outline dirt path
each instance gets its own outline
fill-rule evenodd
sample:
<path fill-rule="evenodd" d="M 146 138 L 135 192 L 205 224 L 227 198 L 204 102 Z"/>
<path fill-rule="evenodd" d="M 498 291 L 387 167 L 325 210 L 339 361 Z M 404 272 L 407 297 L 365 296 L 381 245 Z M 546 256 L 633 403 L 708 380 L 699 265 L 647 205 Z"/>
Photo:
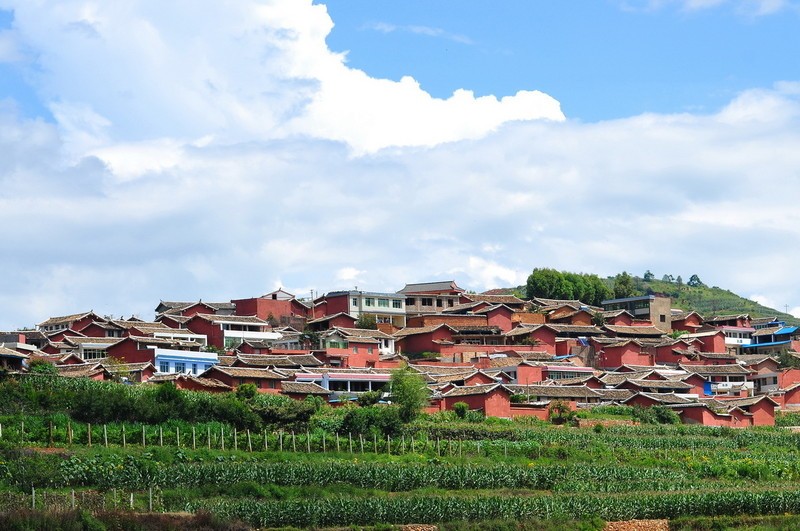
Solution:
<path fill-rule="evenodd" d="M 631 521 L 612 522 L 608 522 L 604 529 L 607 531 L 669 531 L 669 520 L 629 520 Z"/>

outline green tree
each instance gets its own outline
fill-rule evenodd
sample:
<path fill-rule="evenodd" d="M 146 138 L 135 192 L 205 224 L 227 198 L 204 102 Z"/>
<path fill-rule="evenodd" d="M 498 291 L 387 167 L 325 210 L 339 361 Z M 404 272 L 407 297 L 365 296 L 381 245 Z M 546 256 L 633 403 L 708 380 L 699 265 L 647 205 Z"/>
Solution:
<path fill-rule="evenodd" d="M 649 269 L 647 270 L 646 270 L 643 276 L 643 280 L 649 282 L 653 280 L 654 280 L 654 275 Z"/>
<path fill-rule="evenodd" d="M 453 406 L 453 410 L 456 415 L 459 419 L 464 419 L 469 411 L 469 405 L 464 402 L 456 402 Z"/>
<path fill-rule="evenodd" d="M 624 298 L 636 295 L 633 279 L 626 271 L 624 271 L 617 275 L 614 280 L 614 298 Z"/>
<path fill-rule="evenodd" d="M 50 362 L 43 359 L 34 359 L 30 361 L 29 372 L 34 374 L 53 375 L 58 375 L 58 370 L 54 364 Z"/>
<path fill-rule="evenodd" d="M 548 268 L 535 268 L 527 280 L 526 289 L 528 298 L 540 297 L 545 298 L 557 298 L 556 294 L 560 291 L 564 279 L 562 274 L 556 270 Z"/>
<path fill-rule="evenodd" d="M 400 407 L 400 416 L 404 422 L 409 422 L 415 418 L 428 403 L 430 392 L 424 380 L 421 375 L 406 367 L 392 372 L 390 383 L 390 394 L 392 402 Z"/>
<path fill-rule="evenodd" d="M 662 277 L 662 281 L 671 283 L 674 281 L 674 277 L 673 276 L 669 274 L 666 274 Z"/>
<path fill-rule="evenodd" d="M 257 396 L 258 392 L 256 385 L 253 383 L 247 383 L 239 385 L 236 389 L 236 395 L 238 399 L 245 400 L 252 400 Z"/>
<path fill-rule="evenodd" d="M 702 281 L 699 278 L 697 274 L 693 274 L 687 283 L 688 286 L 693 287 L 697 287 L 702 286 L 704 285 Z"/>
<path fill-rule="evenodd" d="M 361 313 L 355 323 L 355 327 L 361 329 L 368 329 L 377 330 L 377 317 L 373 314 Z"/>
<path fill-rule="evenodd" d="M 683 286 L 683 281 L 681 276 L 679 274 L 676 279 L 676 283 L 678 287 L 678 289 L 681 289 Z"/>

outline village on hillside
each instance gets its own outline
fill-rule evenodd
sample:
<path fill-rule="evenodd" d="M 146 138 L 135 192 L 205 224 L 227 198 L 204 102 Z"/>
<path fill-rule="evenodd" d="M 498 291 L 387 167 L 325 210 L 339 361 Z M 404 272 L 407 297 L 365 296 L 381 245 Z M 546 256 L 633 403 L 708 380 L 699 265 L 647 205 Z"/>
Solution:
<path fill-rule="evenodd" d="M 146 384 L 173 383 L 177 388 L 218 393 L 231 391 L 244 384 L 254 384 L 260 393 L 282 394 L 299 400 L 314 395 L 333 405 L 349 403 L 364 392 L 385 390 L 394 370 L 406 366 L 422 375 L 431 390 L 427 412 L 446 411 L 460 401 L 488 416 L 510 418 L 527 416 L 547 419 L 552 403 L 564 404 L 572 410 L 599 405 L 662 406 L 676 412 L 683 423 L 735 427 L 775 425 L 775 411 L 800 406 L 800 369 L 792 368 L 800 350 L 800 330 L 775 318 L 752 318 L 748 314 L 708 317 L 672 308 L 669 296 L 649 295 L 606 300 L 596 307 L 578 300 L 526 299 L 494 292 L 468 293 L 453 281 L 410 283 L 394 294 L 355 290 L 330 292 L 311 300 L 302 300 L 281 289 L 258 297 L 220 302 L 158 302 L 154 320 L 108 318 L 90 311 L 45 319 L 35 329 L 0 333 L 0 362 L 6 372 L 23 373 L 51 363 L 60 376 Z"/>

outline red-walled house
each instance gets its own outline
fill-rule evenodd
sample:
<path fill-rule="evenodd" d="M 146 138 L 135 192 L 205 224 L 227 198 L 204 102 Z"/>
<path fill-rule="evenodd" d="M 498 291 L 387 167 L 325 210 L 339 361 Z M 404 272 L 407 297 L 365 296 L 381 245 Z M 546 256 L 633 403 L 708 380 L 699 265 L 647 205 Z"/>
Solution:
<path fill-rule="evenodd" d="M 612 336 L 621 338 L 640 339 L 645 339 L 649 338 L 653 339 L 665 337 L 664 331 L 649 324 L 645 325 L 619 326 L 605 324 L 604 329 Z"/>
<path fill-rule="evenodd" d="M 80 332 L 74 330 L 70 328 L 65 329 L 47 334 L 47 339 L 50 344 L 54 343 L 63 342 L 67 338 L 82 338 L 86 336 Z"/>
<path fill-rule="evenodd" d="M 463 402 L 469 405 L 470 410 L 482 410 L 487 417 L 493 417 L 510 418 L 511 414 L 510 399 L 511 393 L 508 388 L 498 383 L 493 384 L 469 386 L 461 387 L 456 387 L 448 391 L 442 395 L 442 402 L 445 410 L 452 410 L 455 403 Z"/>
<path fill-rule="evenodd" d="M 176 388 L 184 390 L 212 392 L 216 393 L 223 392 L 228 392 L 232 390 L 231 387 L 215 379 L 205 378 L 200 378 L 187 374 L 172 373 L 170 374 L 157 374 L 151 377 L 147 383 L 154 384 L 173 383 Z"/>
<path fill-rule="evenodd" d="M 773 396 L 773 399 L 779 400 L 782 408 L 796 407 L 800 402 L 800 382 L 796 382 L 783 387 L 782 386 L 782 391 Z"/>
<path fill-rule="evenodd" d="M 75 331 L 79 331 L 93 322 L 98 321 L 105 321 L 105 319 L 91 311 L 87 312 L 57 317 L 52 317 L 37 325 L 37 330 L 47 334 L 54 332 L 70 329 Z"/>
<path fill-rule="evenodd" d="M 265 368 L 233 367 L 214 366 L 201 374 L 201 377 L 208 378 L 212 378 L 222 382 L 232 388 L 245 384 L 254 384 L 260 393 L 264 393 L 277 394 L 281 392 L 282 386 L 282 382 L 289 378 L 284 374 L 278 373 Z"/>
<path fill-rule="evenodd" d="M 651 366 L 655 365 L 654 356 L 645 349 L 636 341 L 627 339 L 619 342 L 610 344 L 597 342 L 592 339 L 592 346 L 595 348 L 597 368 L 606 370 L 619 368 L 624 365 L 645 366 Z"/>
<path fill-rule="evenodd" d="M 307 319 L 311 314 L 310 308 L 295 298 L 295 296 L 281 289 L 279 289 L 260 297 L 232 300 L 236 308 L 236 315 L 248 316 L 253 315 L 263 320 L 270 322 L 275 326 L 290 326 L 302 330 Z"/>
<path fill-rule="evenodd" d="M 506 338 L 506 342 L 510 344 L 528 344 L 535 345 L 537 350 L 543 351 L 553 355 L 556 355 L 556 342 L 557 332 L 551 325 L 536 325 L 534 326 L 520 326 L 504 334 Z"/>
<path fill-rule="evenodd" d="M 334 327 L 353 328 L 357 320 L 355 317 L 343 312 L 339 312 L 334 314 L 321 317 L 307 321 L 307 327 L 314 331 L 323 331 Z"/>
<path fill-rule="evenodd" d="M 526 402 L 540 402 L 556 400 L 578 403 L 599 403 L 603 397 L 594 390 L 584 385 L 576 386 L 544 385 L 522 385 L 518 384 L 505 386 L 514 394 L 527 396 Z"/>
<path fill-rule="evenodd" d="M 631 313 L 626 310 L 610 310 L 601 312 L 602 317 L 604 318 L 605 324 L 615 326 L 632 326 L 634 322 L 635 318 Z"/>
<path fill-rule="evenodd" d="M 515 313 L 515 310 L 507 306 L 501 304 L 482 309 L 474 313 L 481 314 L 486 316 L 488 325 L 497 327 L 504 332 L 510 331 L 514 326 L 512 319 Z"/>
<path fill-rule="evenodd" d="M 757 426 L 775 426 L 775 409 L 778 403 L 770 397 L 765 395 L 760 395 L 755 397 L 731 399 L 724 399 L 717 398 L 718 402 L 723 404 L 729 408 L 738 408 L 752 415 L 752 425 Z"/>
<path fill-rule="evenodd" d="M 179 329 L 184 328 L 185 324 L 191 319 L 191 316 L 187 316 L 168 314 L 161 314 L 155 320 L 171 328 L 175 329 Z"/>
<path fill-rule="evenodd" d="M 122 337 L 124 330 L 121 326 L 117 325 L 110 321 L 95 321 L 81 329 L 81 334 L 87 337 Z"/>
<path fill-rule="evenodd" d="M 702 327 L 703 319 L 698 313 L 694 311 L 684 312 L 677 314 L 671 316 L 672 324 L 671 326 L 673 330 L 680 330 L 692 333 L 698 332 L 698 330 Z"/>
<path fill-rule="evenodd" d="M 99 363 L 83 363 L 85 364 L 65 365 L 58 365 L 56 366 L 59 376 L 75 378 L 87 378 L 98 381 L 107 381 L 113 379 L 113 375 Z"/>
<path fill-rule="evenodd" d="M 100 365 L 104 368 L 116 378 L 123 378 L 130 382 L 142 383 L 147 381 L 152 378 L 156 371 L 155 367 L 151 362 L 139 363 L 110 363 L 104 362 Z"/>
<path fill-rule="evenodd" d="M 281 393 L 297 400 L 303 400 L 309 396 L 321 396 L 326 402 L 331 397 L 332 392 L 313 382 L 304 382 L 288 381 L 282 381 L 282 386 Z"/>
<path fill-rule="evenodd" d="M 658 393 L 638 392 L 627 399 L 623 400 L 623 404 L 636 407 L 670 406 L 680 404 L 690 404 L 696 401 L 691 399 L 682 397 L 672 393 Z"/>
<path fill-rule="evenodd" d="M 209 345 L 219 348 L 233 348 L 237 346 L 245 339 L 269 339 L 280 338 L 280 334 L 274 333 L 270 338 L 268 333 L 271 328 L 268 323 L 254 316 L 219 315 L 199 313 L 194 315 L 185 323 L 185 327 L 197 334 L 206 335 Z"/>
<path fill-rule="evenodd" d="M 446 324 L 440 324 L 431 326 L 412 328 L 408 327 L 398 331 L 394 334 L 396 347 L 397 352 L 410 353 L 439 352 L 441 342 L 453 343 L 453 336 L 457 330 Z"/>
<path fill-rule="evenodd" d="M 737 314 L 735 315 L 727 315 L 711 317 L 704 319 L 704 325 L 715 327 L 726 327 L 749 328 L 751 327 L 751 317 L 747 314 Z"/>
<path fill-rule="evenodd" d="M 568 307 L 570 311 L 554 311 L 547 315 L 547 319 L 548 323 L 561 324 L 566 324 L 580 326 L 592 326 L 594 317 L 592 313 L 583 309 L 575 310 Z"/>
<path fill-rule="evenodd" d="M 693 387 L 691 384 L 678 380 L 674 380 L 666 379 L 662 380 L 650 379 L 628 379 L 616 388 L 628 389 L 637 393 L 656 394 L 673 394 L 677 393 L 682 394 L 687 394 L 692 392 Z"/>
<path fill-rule="evenodd" d="M 680 404 L 668 405 L 671 409 L 675 410 L 684 424 L 697 424 L 706 426 L 729 427 L 746 427 L 752 425 L 751 417 L 741 410 L 734 408 L 728 412 L 716 409 L 712 409 L 709 405 L 699 402 L 692 402 L 685 404 Z"/>
<path fill-rule="evenodd" d="M 282 369 L 298 369 L 302 367 L 316 367 L 324 365 L 317 357 L 307 352 L 293 352 L 286 354 L 262 354 L 252 355 L 240 353 L 233 357 L 227 365 L 231 366 L 250 367 L 274 367 Z M 220 362 L 224 358 L 221 355 Z"/>
<path fill-rule="evenodd" d="M 781 370 L 778 374 L 778 382 L 779 388 L 784 389 L 794 384 L 800 383 L 800 369 L 796 368 L 789 368 Z"/>
<path fill-rule="evenodd" d="M 23 368 L 23 363 L 30 358 L 28 355 L 6 347 L 0 344 L 0 368 L 6 371 L 21 371 Z"/>
<path fill-rule="evenodd" d="M 728 350 L 725 343 L 725 333 L 721 330 L 708 330 L 706 331 L 683 335 L 682 339 L 693 340 L 697 341 L 694 344 L 700 351 L 714 353 L 727 352 Z"/>
<path fill-rule="evenodd" d="M 193 351 L 199 351 L 199 345 L 192 342 L 185 342 L 149 337 L 129 336 L 116 341 L 117 342 L 105 349 L 106 356 L 115 358 L 130 363 L 155 363 L 156 348 L 180 350 Z"/>
<path fill-rule="evenodd" d="M 460 293 L 460 303 L 475 302 L 481 302 L 486 303 L 489 305 L 504 305 L 516 311 L 525 310 L 526 302 L 513 295 L 484 293 L 480 294 Z"/>
<path fill-rule="evenodd" d="M 199 313 L 222 315 L 233 315 L 236 309 L 234 304 L 230 302 L 205 302 L 201 300 L 197 302 L 167 302 L 161 301 L 155 311 L 157 315 L 163 315 L 170 314 L 190 317 Z"/>

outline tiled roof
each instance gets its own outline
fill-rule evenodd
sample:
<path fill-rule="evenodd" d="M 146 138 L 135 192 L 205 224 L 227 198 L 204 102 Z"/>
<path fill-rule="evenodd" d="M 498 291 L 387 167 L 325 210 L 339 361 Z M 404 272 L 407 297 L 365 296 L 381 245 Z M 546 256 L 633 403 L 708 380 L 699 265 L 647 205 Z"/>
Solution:
<path fill-rule="evenodd" d="M 625 326 L 605 325 L 604 327 L 608 330 L 617 334 L 622 334 L 632 336 L 649 336 L 658 335 L 656 336 L 664 335 L 664 331 L 652 326 Z"/>
<path fill-rule="evenodd" d="M 331 391 L 325 389 L 316 383 L 308 382 L 284 381 L 281 385 L 281 392 L 285 394 L 291 393 L 296 394 L 326 395 L 330 395 Z"/>
<path fill-rule="evenodd" d="M 702 375 L 728 375 L 732 374 L 737 375 L 746 375 L 751 373 L 752 371 L 735 362 L 734 364 L 712 365 L 701 365 L 679 364 L 680 368 L 689 372 L 696 373 Z"/>
<path fill-rule="evenodd" d="M 286 376 L 265 368 L 240 367 L 232 366 L 222 367 L 224 366 L 214 366 L 202 374 L 218 371 L 235 378 L 253 378 L 260 379 L 283 380 L 287 377 Z"/>
<path fill-rule="evenodd" d="M 107 345 L 106 348 L 123 340 L 125 338 L 114 338 L 102 337 L 98 338 L 92 337 L 74 337 L 68 336 L 64 338 L 64 342 L 76 346 L 87 344 Z"/>
<path fill-rule="evenodd" d="M 468 386 L 463 386 L 455 387 L 445 393 L 441 396 L 448 397 L 480 395 L 488 394 L 496 389 L 503 389 L 509 391 L 504 386 L 498 383 L 491 384 Z"/>
<path fill-rule="evenodd" d="M 339 331 L 344 335 L 351 337 L 366 338 L 391 339 L 391 336 L 379 330 L 341 327 L 334 327 L 333 330 Z"/>
<path fill-rule="evenodd" d="M 71 323 L 94 313 L 91 311 L 81 313 L 64 316 L 52 317 L 38 324 L 37 326 L 41 327 L 59 324 Z"/>
<path fill-rule="evenodd" d="M 673 393 L 654 393 L 640 392 L 638 395 L 646 397 L 665 405 L 670 404 L 688 404 L 693 402 L 693 400 L 676 395 Z M 625 401 L 628 401 L 634 397 L 630 397 L 632 398 Z"/>
<path fill-rule="evenodd" d="M 0 357 L 24 359 L 28 359 L 29 355 L 25 354 L 9 348 L 0 345 Z"/>
<path fill-rule="evenodd" d="M 423 327 L 407 327 L 398 331 L 393 334 L 394 337 L 405 337 L 413 335 L 423 334 L 432 332 L 442 327 L 448 327 L 451 331 L 455 329 L 445 324 L 437 324 Z"/>
<path fill-rule="evenodd" d="M 324 365 L 321 361 L 311 354 L 303 355 L 253 355 L 239 354 L 232 362 L 238 365 L 243 365 L 261 367 L 273 366 L 274 367 L 290 367 L 315 366 Z"/>
<path fill-rule="evenodd" d="M 609 372 L 600 376 L 600 379 L 607 385 L 617 386 L 630 379 L 640 379 L 649 376 L 654 371 L 650 370 L 649 371 L 633 372 Z"/>
<path fill-rule="evenodd" d="M 782 326 L 775 326 L 777 327 L 765 328 L 759 329 L 751 333 L 751 337 L 758 337 L 763 336 L 772 335 L 783 328 Z"/>
<path fill-rule="evenodd" d="M 682 389 L 687 390 L 693 387 L 691 384 L 676 380 L 657 380 L 635 379 L 629 379 L 626 381 L 637 387 L 645 389 Z"/>
<path fill-rule="evenodd" d="M 594 391 L 604 400 L 623 401 L 629 398 L 635 394 L 633 391 L 625 389 L 595 389 Z"/>
<path fill-rule="evenodd" d="M 553 329 L 558 333 L 578 333 L 587 335 L 596 334 L 603 334 L 603 330 L 595 326 L 575 325 L 561 324 L 549 323 L 545 325 Z"/>
<path fill-rule="evenodd" d="M 505 386 L 515 394 L 528 395 L 534 397 L 563 398 L 574 398 L 578 399 L 595 398 L 601 397 L 595 390 L 585 386 L 567 386 L 545 385 L 507 385 Z"/>
<path fill-rule="evenodd" d="M 247 316 L 225 315 L 198 313 L 192 317 L 198 317 L 214 323 L 223 322 L 250 324 L 254 324 L 266 326 L 270 324 L 255 316 Z"/>
<path fill-rule="evenodd" d="M 502 304 L 521 305 L 526 302 L 513 295 L 498 295 L 476 294 L 468 294 L 464 296 L 475 302 L 486 302 L 492 304 Z"/>
<path fill-rule="evenodd" d="M 182 374 L 172 373 L 170 374 L 157 374 L 151 377 L 147 382 L 154 384 L 169 382 L 174 382 L 180 380 L 190 381 L 198 385 L 209 388 L 222 389 L 230 390 L 231 387 L 216 379 L 201 377 L 197 377 L 187 374 Z"/>
<path fill-rule="evenodd" d="M 420 294 L 445 291 L 456 291 L 461 292 L 465 291 L 457 286 L 454 280 L 449 281 L 440 281 L 406 284 L 405 287 L 398 291 L 398 293 L 405 294 Z"/>

